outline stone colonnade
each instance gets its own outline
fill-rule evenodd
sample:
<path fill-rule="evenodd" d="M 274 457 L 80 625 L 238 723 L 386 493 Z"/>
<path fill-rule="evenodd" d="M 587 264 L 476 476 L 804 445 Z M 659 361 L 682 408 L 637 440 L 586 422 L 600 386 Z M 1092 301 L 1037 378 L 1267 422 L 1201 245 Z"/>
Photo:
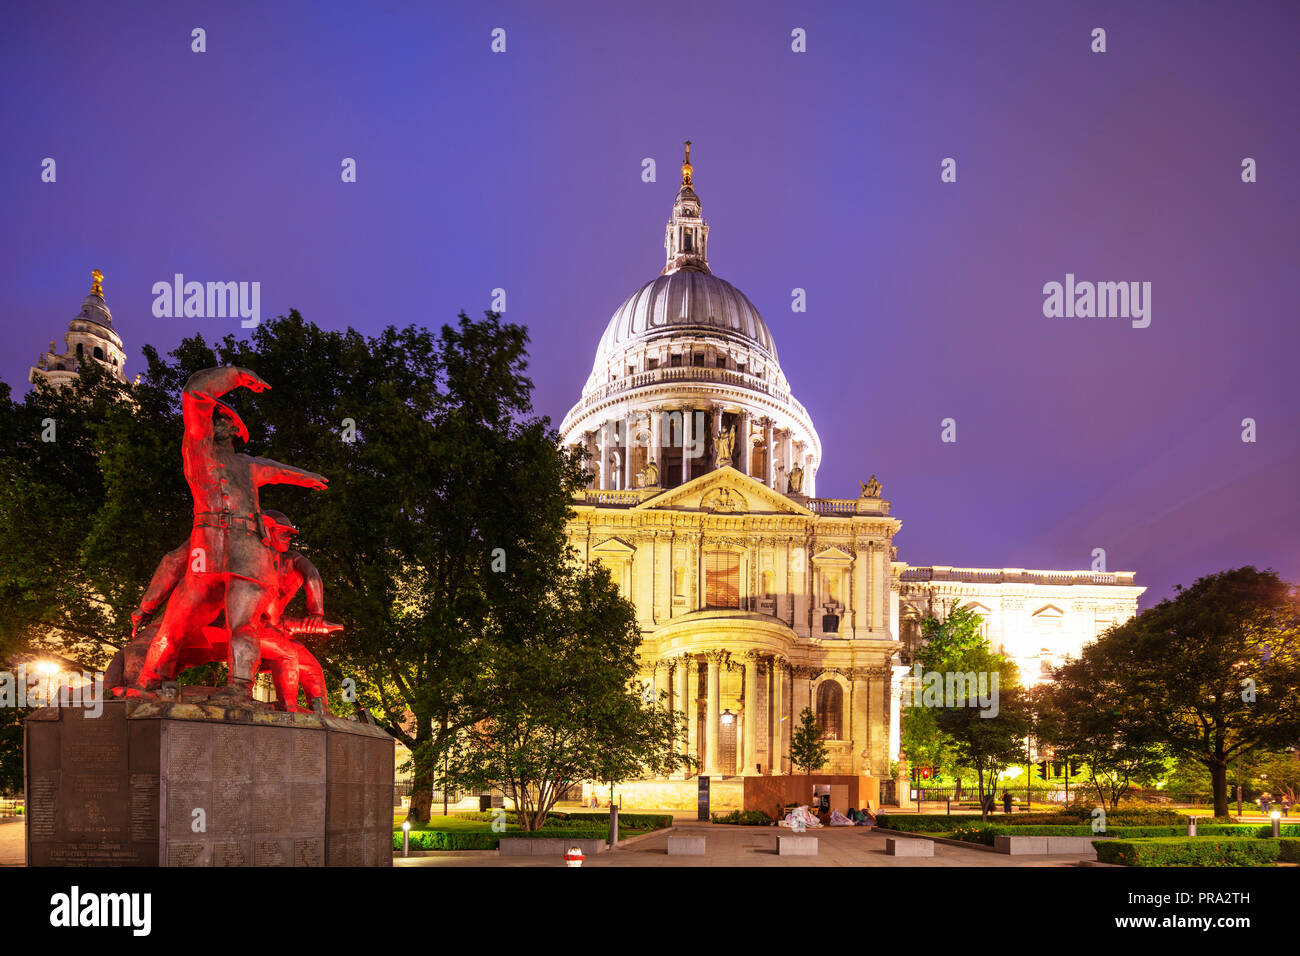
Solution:
<path fill-rule="evenodd" d="M 638 487 L 638 474 L 646 462 L 653 460 L 660 469 L 660 486 L 673 487 L 691 480 L 692 462 L 707 455 L 711 440 L 717 440 L 723 413 L 736 415 L 736 445 L 731 463 L 737 470 L 781 492 L 787 492 L 785 476 L 794 462 L 802 465 L 805 475 L 802 494 L 813 497 L 813 455 L 805 440 L 796 440 L 794 430 L 776 428 L 772 418 L 757 416 L 744 407 L 719 402 L 665 405 L 632 410 L 626 419 L 610 418 L 593 430 L 584 431 L 583 442 L 596 467 L 592 488 L 603 490 L 626 490 Z M 694 458 L 685 453 L 674 467 L 676 474 L 666 474 L 664 448 L 677 447 L 698 452 Z M 764 458 L 754 454 L 755 447 L 767 450 Z M 711 434 L 698 434 L 702 421 Z M 713 469 L 713 461 L 708 459 L 702 472 Z M 755 433 L 761 438 L 756 447 L 753 437 Z M 778 460 L 783 464 L 779 473 L 775 464 Z M 776 487 L 779 474 L 781 487 Z M 636 453 L 645 448 L 643 456 Z"/>
<path fill-rule="evenodd" d="M 686 713 L 687 737 L 678 744 L 678 752 L 697 757 L 700 765 L 675 777 L 792 774 L 789 754 L 790 737 L 805 706 L 817 712 L 816 689 L 828 680 L 838 683 L 840 739 L 827 740 L 833 757 L 825 772 L 888 776 L 890 666 L 870 668 L 818 668 L 792 663 L 779 653 L 751 650 L 736 654 L 724 649 L 660 659 L 653 664 L 653 682 L 658 705 Z M 734 754 L 722 745 L 727 726 L 734 727 Z M 731 693 L 724 693 L 724 679 L 730 677 Z"/>

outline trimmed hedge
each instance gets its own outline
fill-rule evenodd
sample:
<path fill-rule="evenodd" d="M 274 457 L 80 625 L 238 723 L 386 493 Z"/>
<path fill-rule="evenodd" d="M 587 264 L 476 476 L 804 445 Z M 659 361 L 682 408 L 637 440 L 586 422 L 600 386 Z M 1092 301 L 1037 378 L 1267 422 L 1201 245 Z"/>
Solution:
<path fill-rule="evenodd" d="M 410 849 L 455 851 L 460 850 L 493 850 L 498 848 L 500 834 L 488 832 L 465 831 L 413 830 L 410 834 Z M 400 851 L 402 847 L 402 830 L 394 831 L 393 850 Z"/>
<path fill-rule="evenodd" d="M 1099 862 L 1141 867 L 1161 867 L 1184 866 L 1217 867 L 1260 866 L 1272 864 L 1279 859 L 1282 841 L 1270 838 L 1260 839 L 1242 839 L 1238 837 L 1183 837 L 1137 839 L 1095 840 L 1094 844 Z"/>
<path fill-rule="evenodd" d="M 744 811 L 734 810 L 728 813 L 711 813 L 711 822 L 715 824 L 721 824 L 751 826 L 771 826 L 773 822 L 771 817 L 763 811 L 753 810 Z"/>
<path fill-rule="evenodd" d="M 1278 841 L 1280 845 L 1278 858 L 1278 862 L 1300 863 L 1300 839 L 1292 838 L 1282 838 Z"/>
<path fill-rule="evenodd" d="M 619 811 L 619 828 L 648 829 L 666 828 L 673 825 L 673 818 L 671 814 L 625 813 Z M 609 812 L 552 813 L 548 816 L 548 820 L 553 818 L 580 825 L 587 821 L 608 826 Z"/>
<path fill-rule="evenodd" d="M 878 826 L 908 832 L 947 831 L 966 822 L 985 822 L 990 825 L 1016 828 L 1017 833 L 1032 835 L 1025 827 L 1068 827 L 1080 832 L 1049 834 L 1054 835 L 1091 835 L 1092 815 L 1071 811 L 1054 811 L 1041 813 L 992 814 L 987 822 L 966 815 L 954 816 L 943 814 L 879 814 Z M 1121 811 L 1107 812 L 1106 818 L 1107 832 L 1118 832 L 1120 827 L 1163 827 L 1164 831 L 1160 835 L 1184 835 L 1188 817 L 1173 811 Z"/>

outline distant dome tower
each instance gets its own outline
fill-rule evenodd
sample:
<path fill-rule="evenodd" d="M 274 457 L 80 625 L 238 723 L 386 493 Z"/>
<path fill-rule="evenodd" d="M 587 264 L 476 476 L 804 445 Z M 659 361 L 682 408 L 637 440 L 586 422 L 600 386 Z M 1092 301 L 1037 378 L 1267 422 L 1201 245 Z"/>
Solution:
<path fill-rule="evenodd" d="M 55 342 L 51 341 L 49 349 L 29 371 L 29 382 L 45 381 L 60 387 L 69 384 L 76 378 L 82 362 L 91 359 L 98 361 L 119 381 L 126 382 L 124 371 L 125 357 L 122 340 L 112 327 L 112 315 L 104 301 L 102 287 L 103 274 L 97 269 L 92 271 L 92 284 L 90 292 L 83 301 L 79 314 L 70 321 L 65 338 L 66 351 L 57 353 Z"/>
<path fill-rule="evenodd" d="M 773 336 L 758 311 L 741 291 L 712 273 L 707 257 L 708 225 L 702 217 L 687 140 L 681 183 L 665 233 L 666 262 L 660 275 L 638 289 L 615 311 L 599 343 L 593 367 L 578 403 L 567 414 L 560 429 L 565 445 L 587 447 L 593 458 L 592 488 L 604 490 L 632 489 L 649 483 L 670 489 L 727 464 L 782 493 L 812 497 L 821 456 L 820 441 L 807 410 L 794 398 L 779 362 Z"/>

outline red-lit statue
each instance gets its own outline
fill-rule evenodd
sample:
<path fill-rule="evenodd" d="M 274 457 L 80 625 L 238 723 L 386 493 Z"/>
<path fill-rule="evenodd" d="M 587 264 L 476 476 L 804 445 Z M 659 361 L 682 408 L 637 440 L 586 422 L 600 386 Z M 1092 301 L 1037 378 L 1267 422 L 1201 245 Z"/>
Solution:
<path fill-rule="evenodd" d="M 323 581 L 318 571 L 304 555 L 288 549 L 297 531 L 287 517 L 277 511 L 263 511 L 264 524 L 273 549 L 277 552 L 276 594 L 258 628 L 261 658 L 259 670 L 270 672 L 277 693 L 276 709 L 297 712 L 300 686 L 314 709 L 318 702 L 322 712 L 328 713 L 327 692 L 322 668 L 313 654 L 296 636 L 323 635 L 343 628 L 325 621 Z M 106 671 L 105 682 L 110 689 L 135 683 L 159 625 L 149 621 L 183 580 L 191 549 L 188 541 L 167 554 L 159 564 L 133 617 L 132 640 L 113 660 Z M 160 676 L 172 680 L 185 668 L 212 662 L 229 662 L 229 642 L 226 628 L 195 618 L 181 639 L 167 671 Z M 284 618 L 285 609 L 305 584 L 306 618 Z"/>
<path fill-rule="evenodd" d="M 267 459 L 250 456 L 234 451 L 234 435 L 247 442 L 248 431 L 235 411 L 218 398 L 240 385 L 258 393 L 270 386 L 252 371 L 234 366 L 196 371 L 187 382 L 182 395 L 184 426 L 182 453 L 184 472 L 193 496 L 194 523 L 184 561 L 184 576 L 175 584 L 137 675 L 126 693 L 130 696 L 152 695 L 165 677 L 177 672 L 186 637 L 202 631 L 224 612 L 224 632 L 227 637 L 229 680 L 219 697 L 232 703 L 251 702 L 254 678 L 260 666 L 262 631 L 271 628 L 272 613 L 277 626 L 284 603 L 276 604 L 280 593 L 279 552 L 272 547 L 272 535 L 259 506 L 258 489 L 265 484 L 285 483 L 323 490 L 328 482 L 323 476 Z M 174 575 L 174 551 L 155 574 Z"/>

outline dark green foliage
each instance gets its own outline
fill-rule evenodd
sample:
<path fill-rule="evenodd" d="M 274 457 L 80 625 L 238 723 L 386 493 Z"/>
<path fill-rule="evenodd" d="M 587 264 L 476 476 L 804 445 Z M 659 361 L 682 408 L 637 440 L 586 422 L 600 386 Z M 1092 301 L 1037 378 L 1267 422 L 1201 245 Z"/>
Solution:
<path fill-rule="evenodd" d="M 792 766 L 797 769 L 801 769 L 806 775 L 815 772 L 824 766 L 828 758 L 827 750 L 823 742 L 823 730 L 817 723 L 814 713 L 811 708 L 805 707 L 800 715 L 800 721 L 792 733 L 789 750 Z"/>
<path fill-rule="evenodd" d="M 952 828 L 952 838 L 958 840 L 986 845 L 993 846 L 993 837 L 999 833 L 1003 832 L 1005 828 L 1000 827 L 979 821 L 973 821 L 964 823 Z"/>
<path fill-rule="evenodd" d="M 722 824 L 752 826 L 773 826 L 773 820 L 768 814 L 757 810 L 734 810 L 727 813 L 720 812 L 711 814 L 711 822 L 715 824 Z"/>
<path fill-rule="evenodd" d="M 500 834 L 490 832 L 423 830 L 417 831 L 413 830 L 410 834 L 410 848 L 414 850 L 493 850 L 498 848 Z M 394 833 L 393 850 L 401 851 L 403 842 L 403 832 L 397 829 Z"/>
<path fill-rule="evenodd" d="M 1279 859 L 1280 841 L 1275 839 L 1244 839 L 1228 837 L 1183 837 L 1101 840 L 1094 841 L 1099 862 L 1144 867 L 1186 866 L 1211 867 L 1263 866 L 1272 864 Z"/>
<path fill-rule="evenodd" d="M 1114 685 L 1115 719 L 1134 734 L 1159 741 L 1171 756 L 1195 759 L 1209 771 L 1218 817 L 1228 814 L 1228 770 L 1239 754 L 1259 750 L 1278 750 L 1300 738 L 1300 610 L 1292 587 L 1272 572 L 1243 567 L 1204 577 L 1100 638 L 1088 651 Z"/>

